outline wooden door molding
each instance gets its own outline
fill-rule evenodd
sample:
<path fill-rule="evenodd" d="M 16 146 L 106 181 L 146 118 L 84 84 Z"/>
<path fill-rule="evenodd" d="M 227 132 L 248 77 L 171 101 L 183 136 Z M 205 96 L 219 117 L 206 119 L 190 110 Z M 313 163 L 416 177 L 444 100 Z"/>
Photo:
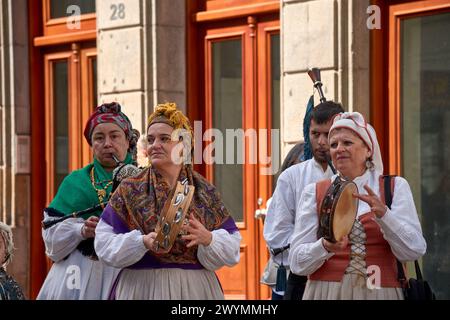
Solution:
<path fill-rule="evenodd" d="M 243 221 L 236 223 L 244 239 L 240 247 L 241 260 L 240 264 L 232 268 L 223 268 L 218 271 L 218 275 L 222 280 L 222 284 L 228 292 L 226 294 L 227 298 L 236 299 L 243 299 L 247 298 L 254 299 L 258 298 L 255 282 L 258 278 L 256 271 L 258 262 L 253 259 L 253 254 L 257 245 L 251 235 L 255 233 L 255 225 L 253 217 L 253 213 L 255 209 L 252 199 L 256 199 L 255 187 L 256 189 L 255 172 L 256 166 L 249 163 L 250 146 L 246 140 L 245 146 L 243 172 L 243 190 L 245 190 L 245 195 L 243 198 Z M 253 84 L 255 80 L 254 77 L 254 68 L 252 58 L 255 55 L 253 43 L 255 38 L 250 37 L 249 30 L 249 26 L 242 26 L 208 29 L 206 35 L 204 40 L 206 64 L 205 69 L 205 130 L 213 127 L 213 98 L 212 94 L 213 86 L 212 73 L 212 45 L 216 42 L 237 39 L 241 39 L 242 52 L 242 129 L 255 128 L 256 126 L 253 109 L 255 100 Z M 213 183 L 214 172 L 213 165 L 206 165 L 206 178 Z M 225 287 L 229 284 L 235 285 L 244 282 L 246 288 L 241 288 L 244 292 Z"/>
<path fill-rule="evenodd" d="M 388 127 L 389 145 L 388 149 L 389 153 L 389 174 L 402 174 L 401 159 L 401 91 L 401 85 L 400 81 L 401 71 L 401 23 L 404 19 L 450 11 L 450 3 L 446 0 L 429 0 L 427 1 L 417 1 L 393 5 L 389 7 L 389 67 L 388 86 L 389 90 L 388 111 L 388 117 L 389 121 Z"/>
<path fill-rule="evenodd" d="M 42 210 L 45 205 L 46 198 L 45 169 L 44 171 L 45 149 L 44 145 L 45 139 L 45 117 L 43 104 L 45 99 L 44 94 L 44 82 L 41 76 L 44 74 L 43 61 L 43 56 L 41 50 L 33 46 L 34 38 L 42 33 L 42 25 L 40 19 L 34 18 L 42 16 L 40 3 L 37 1 L 28 1 L 28 7 L 29 37 L 28 44 L 30 51 L 30 65 L 31 71 L 29 80 L 31 103 L 31 152 L 33 159 L 31 162 L 31 193 L 30 242 L 29 251 L 30 257 L 29 288 L 28 297 L 33 300 L 38 294 L 46 274 L 46 264 L 45 249 L 42 237 L 41 223 L 42 217 Z"/>
<path fill-rule="evenodd" d="M 270 106 L 271 92 L 261 92 L 271 88 L 271 79 L 269 63 L 270 57 L 268 34 L 279 32 L 279 18 L 280 2 L 276 0 L 202 0 L 198 1 L 186 1 L 187 13 L 187 51 L 188 61 L 187 72 L 188 94 L 188 114 L 191 120 L 203 120 L 203 131 L 211 127 L 213 122 L 212 43 L 225 40 L 240 39 L 242 47 L 242 130 L 251 129 L 270 128 Z M 267 299 L 270 295 L 270 288 L 259 283 L 261 274 L 268 257 L 268 253 L 262 235 L 262 223 L 254 218 L 255 211 L 258 207 L 257 199 L 259 195 L 269 198 L 271 192 L 271 177 L 259 177 L 260 164 L 249 164 L 250 147 L 246 138 L 245 160 L 243 180 L 244 194 L 243 206 L 244 210 L 243 221 L 237 223 L 243 237 L 240 250 L 241 262 L 233 268 L 223 268 L 217 272 L 226 294 L 226 298 L 243 299 Z M 213 166 L 201 165 L 194 167 L 211 181 L 214 177 Z M 269 75 L 263 74 L 269 70 Z M 231 290 L 238 286 L 238 290 Z"/>
<path fill-rule="evenodd" d="M 38 47 L 56 45 L 77 42 L 95 40 L 97 34 L 96 30 L 89 30 L 87 31 L 75 32 L 68 34 L 61 34 L 46 36 L 35 37 L 33 42 L 34 46 Z"/>
<path fill-rule="evenodd" d="M 81 90 L 81 119 L 80 123 L 81 127 L 81 134 L 83 134 L 84 126 L 89 118 L 91 114 L 94 110 L 96 106 L 94 103 L 97 97 L 94 97 L 95 94 L 93 89 L 96 84 L 94 82 L 95 80 L 91 72 L 93 69 L 93 60 L 97 58 L 97 51 L 94 47 L 92 48 L 86 48 L 81 51 Z M 81 166 L 84 166 L 92 162 L 93 156 L 92 150 L 89 145 L 83 137 L 81 144 Z"/>
<path fill-rule="evenodd" d="M 89 30 L 96 30 L 96 14 L 94 13 L 83 14 L 79 16 L 80 22 L 80 29 L 71 29 L 67 27 L 67 17 L 55 18 L 51 19 L 50 0 L 38 0 L 42 2 L 42 19 L 44 35 L 48 36 L 61 34 L 66 35 L 69 33 L 77 33 Z"/>
<path fill-rule="evenodd" d="M 388 28 L 388 7 L 385 0 L 372 0 L 370 4 L 377 5 L 381 10 L 381 29 L 374 29 L 370 31 L 370 119 L 377 133 L 377 137 L 380 145 L 380 150 L 382 155 L 382 159 L 385 159 L 385 171 L 389 173 L 388 152 L 388 128 L 387 124 L 388 104 L 388 34 L 387 30 Z"/>
<path fill-rule="evenodd" d="M 54 123 L 54 112 L 55 108 L 53 99 L 54 95 L 53 88 L 53 66 L 55 62 L 62 61 L 66 61 L 68 69 L 68 135 L 69 153 L 68 157 L 69 163 L 68 172 L 81 168 L 92 161 L 92 152 L 89 146 L 85 141 L 83 133 L 84 126 L 95 106 L 92 105 L 93 97 L 93 79 L 90 70 L 92 70 L 92 61 L 96 56 L 96 48 L 91 47 L 85 48 L 81 48 L 80 44 L 74 43 L 71 47 L 71 51 L 58 52 L 46 54 L 44 58 L 45 94 L 45 112 L 46 116 L 45 147 L 45 151 L 47 162 L 46 170 L 47 174 L 47 195 L 46 199 L 48 203 L 52 200 L 57 191 L 53 185 L 55 164 L 54 163 L 54 127 L 48 124 Z"/>
<path fill-rule="evenodd" d="M 272 104 L 272 76 L 271 59 L 272 55 L 271 48 L 271 36 L 275 35 L 280 33 L 280 27 L 279 20 L 258 23 L 257 30 L 257 37 L 258 41 L 257 48 L 257 62 L 258 60 L 257 75 L 258 96 L 257 103 L 257 118 L 258 128 L 267 129 L 267 155 L 271 156 L 273 162 L 273 148 L 270 137 L 272 136 Z M 267 201 L 273 193 L 272 186 L 273 175 L 262 175 L 261 173 L 268 168 L 260 162 L 258 162 L 258 180 L 257 184 L 258 188 L 258 193 L 257 197 L 262 199 L 262 208 L 267 209 Z M 263 235 L 263 221 L 258 219 L 254 242 L 259 244 L 258 252 L 257 256 L 259 269 L 257 270 L 258 274 L 263 274 L 265 265 L 270 256 Z M 260 299 L 269 299 L 271 295 L 271 288 L 265 285 L 260 285 Z"/>
<path fill-rule="evenodd" d="M 81 167 L 82 163 L 82 142 L 83 132 L 81 100 L 82 91 L 81 76 L 81 63 L 80 58 L 81 54 L 80 52 L 81 48 L 79 43 L 72 43 L 71 48 L 71 53 L 68 91 L 69 97 L 69 131 L 69 172 L 70 172 Z"/>
<path fill-rule="evenodd" d="M 46 46 L 86 41 L 95 40 L 97 32 L 96 27 L 96 14 L 94 13 L 83 14 L 79 16 L 79 27 L 75 28 L 72 28 L 67 25 L 71 23 L 71 17 L 64 17 L 52 19 L 50 13 L 50 0 L 32 0 L 35 2 L 34 6 L 38 6 L 40 14 L 36 14 L 36 16 L 40 17 L 42 31 L 34 36 L 33 41 L 34 46 Z"/>
<path fill-rule="evenodd" d="M 53 184 L 54 178 L 55 161 L 54 158 L 54 144 L 55 138 L 54 127 L 50 125 L 54 123 L 54 113 L 55 108 L 53 99 L 54 95 L 53 86 L 54 82 L 53 71 L 54 62 L 66 61 L 68 68 L 68 78 L 70 79 L 71 75 L 72 71 L 70 67 L 70 61 L 72 56 L 72 52 L 61 52 L 63 53 L 46 54 L 44 60 L 44 70 L 45 92 L 45 104 L 44 102 L 45 110 L 45 138 L 46 178 L 47 184 L 46 201 L 47 205 L 53 198 L 56 191 Z M 68 81 L 70 88 L 70 80 Z M 70 101 L 68 101 L 68 105 L 70 105 Z"/>
<path fill-rule="evenodd" d="M 198 23 L 203 22 L 207 22 L 252 16 L 252 15 L 256 15 L 279 12 L 280 8 L 280 1 L 276 0 L 258 1 L 248 1 L 245 3 L 242 0 L 231 2 L 229 1 L 220 2 L 218 0 L 214 6 L 206 4 L 206 11 L 196 12 L 192 17 L 193 21 Z"/>

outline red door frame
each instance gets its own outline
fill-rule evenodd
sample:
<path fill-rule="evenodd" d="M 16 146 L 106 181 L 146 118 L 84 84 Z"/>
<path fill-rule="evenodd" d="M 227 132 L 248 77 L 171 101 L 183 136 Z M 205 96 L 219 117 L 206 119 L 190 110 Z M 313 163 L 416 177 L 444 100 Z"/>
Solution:
<path fill-rule="evenodd" d="M 209 55 L 202 45 L 206 36 L 213 37 L 215 32 L 206 33 L 204 24 L 198 24 L 207 20 L 208 30 L 217 30 L 218 36 L 222 38 L 229 32 L 229 36 L 239 36 L 235 33 L 239 29 L 247 35 L 242 38 L 244 50 L 251 50 L 253 55 L 243 52 L 243 83 L 247 82 L 248 89 L 254 93 L 243 92 L 243 99 L 246 106 L 252 106 L 252 112 L 243 114 L 244 128 L 252 127 L 258 129 L 261 125 L 268 128 L 271 120 L 264 111 L 259 113 L 257 109 L 262 107 L 264 103 L 259 106 L 258 101 L 265 99 L 271 99 L 269 95 L 260 94 L 256 97 L 256 86 L 267 86 L 270 81 L 270 74 L 265 77 L 258 76 L 271 69 L 266 65 L 258 67 L 255 56 L 270 60 L 270 56 L 266 49 L 256 44 L 255 37 L 259 37 L 266 32 L 270 33 L 279 29 L 279 3 L 261 6 L 260 4 L 255 5 L 251 10 L 264 7 L 264 10 L 269 10 L 259 22 L 257 12 L 251 12 L 256 14 L 256 20 L 242 16 L 231 17 L 227 22 L 221 14 L 220 10 L 208 13 L 198 13 L 206 8 L 200 4 L 187 0 L 187 53 L 188 115 L 191 120 L 201 120 L 208 128 L 212 122 L 211 115 L 211 97 L 204 93 L 211 91 L 206 87 L 212 83 L 207 78 L 212 70 L 206 70 L 198 63 L 205 61 Z M 248 285 L 246 296 L 251 299 L 269 298 L 270 293 L 267 287 L 259 285 L 259 279 L 268 256 L 262 235 L 262 223 L 252 217 L 251 221 L 247 216 L 247 221 L 238 227 L 246 229 L 250 227 L 254 230 L 252 238 L 245 241 L 255 248 L 241 248 L 241 252 L 250 249 L 256 253 L 255 261 L 251 261 L 246 271 L 246 281 Z M 245 194 L 248 201 L 244 201 L 245 213 L 254 212 L 257 207 L 256 200 L 258 196 L 264 196 L 266 201 L 271 193 L 271 177 L 262 178 L 258 176 L 259 165 L 249 165 L 244 176 L 244 185 L 247 193 L 251 189 L 252 195 Z M 205 165 L 196 165 L 195 169 L 207 177 L 212 178 L 212 169 Z M 222 13 L 227 16 L 232 11 L 224 9 Z M 278 21 L 275 23 L 265 23 L 274 19 Z M 250 284 L 249 279 L 253 279 L 254 285 Z M 245 154 L 248 160 L 248 149 Z M 262 41 L 268 43 L 267 38 Z M 233 27 L 239 25 L 243 27 Z"/>

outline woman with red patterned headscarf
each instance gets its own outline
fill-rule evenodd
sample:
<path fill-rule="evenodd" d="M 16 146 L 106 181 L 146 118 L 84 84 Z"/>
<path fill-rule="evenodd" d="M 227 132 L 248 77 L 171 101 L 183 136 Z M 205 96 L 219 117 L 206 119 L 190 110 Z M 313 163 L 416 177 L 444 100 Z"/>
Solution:
<path fill-rule="evenodd" d="M 46 221 L 53 218 L 49 213 L 56 213 L 66 215 L 105 203 L 109 198 L 112 191 L 113 178 L 112 173 L 117 164 L 114 157 L 122 163 L 129 164 L 134 163 L 136 155 L 136 143 L 140 133 L 133 129 L 130 120 L 121 110 L 121 106 L 115 102 L 98 106 L 86 123 L 84 135 L 94 154 L 93 162 L 81 169 L 73 171 L 62 182 L 54 199 L 44 213 Z M 54 262 L 37 298 L 42 299 L 69 299 L 73 300 L 90 299 L 106 299 L 119 270 L 108 266 L 99 261 L 93 247 L 97 224 L 102 210 L 99 209 L 80 218 L 70 218 L 42 231 L 47 256 Z"/>

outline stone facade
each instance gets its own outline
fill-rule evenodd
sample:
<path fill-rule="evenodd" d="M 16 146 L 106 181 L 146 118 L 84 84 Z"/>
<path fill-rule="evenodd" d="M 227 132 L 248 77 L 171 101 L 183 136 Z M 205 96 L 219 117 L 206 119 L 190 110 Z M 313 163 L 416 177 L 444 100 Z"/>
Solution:
<path fill-rule="evenodd" d="M 110 0 L 97 0 L 96 4 L 98 33 L 97 41 L 98 53 L 98 87 L 99 101 L 119 101 L 135 126 L 141 133 L 145 133 L 147 116 L 152 112 L 153 108 L 157 103 L 169 102 L 175 101 L 182 110 L 186 111 L 186 71 L 185 0 L 162 1 L 130 0 L 123 3 L 123 7 L 114 8 L 117 2 Z"/>
<path fill-rule="evenodd" d="M 282 116 L 281 123 L 282 154 L 285 156 L 294 143 L 303 140 L 302 130 L 297 130 L 302 124 L 307 102 L 313 91 L 312 82 L 307 74 L 308 68 L 317 67 L 321 69 L 322 81 L 324 85 L 324 94 L 327 99 L 341 102 L 346 110 L 353 111 L 359 111 L 367 117 L 370 115 L 369 109 L 370 97 L 369 93 L 370 41 L 370 31 L 366 26 L 367 15 L 366 11 L 371 1 L 365 0 L 281 0 L 281 76 L 282 80 L 281 109 Z M 319 98 L 316 92 L 315 97 L 315 104 L 319 103 Z"/>
<path fill-rule="evenodd" d="M 0 138 L 0 219 L 13 227 L 13 231 L 16 249 L 12 262 L 8 267 L 8 271 L 12 274 L 24 290 L 24 294 L 28 292 L 30 259 L 29 254 L 30 224 L 30 190 L 31 186 L 30 163 L 33 160 L 30 155 L 30 118 L 29 69 L 27 19 L 27 0 L 5 0 L 0 3 Z"/>

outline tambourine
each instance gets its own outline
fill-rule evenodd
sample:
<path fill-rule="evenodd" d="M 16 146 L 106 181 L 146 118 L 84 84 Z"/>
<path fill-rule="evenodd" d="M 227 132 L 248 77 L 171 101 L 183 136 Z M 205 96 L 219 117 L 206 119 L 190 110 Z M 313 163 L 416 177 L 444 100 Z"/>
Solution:
<path fill-rule="evenodd" d="M 342 238 L 350 233 L 356 218 L 358 207 L 358 199 L 352 196 L 358 191 L 356 184 L 354 182 L 343 180 L 338 176 L 326 192 L 321 205 L 319 215 L 319 223 L 318 238 L 322 237 L 329 241 L 334 243 L 342 240 Z"/>
<path fill-rule="evenodd" d="M 161 216 L 155 229 L 157 235 L 154 242 L 153 250 L 158 253 L 166 253 L 170 251 L 178 235 L 180 234 L 182 226 L 188 221 L 186 218 L 186 214 L 188 210 L 195 190 L 194 186 L 188 184 L 188 180 L 186 179 L 182 182 L 178 181 L 174 194 L 168 206 Z"/>

